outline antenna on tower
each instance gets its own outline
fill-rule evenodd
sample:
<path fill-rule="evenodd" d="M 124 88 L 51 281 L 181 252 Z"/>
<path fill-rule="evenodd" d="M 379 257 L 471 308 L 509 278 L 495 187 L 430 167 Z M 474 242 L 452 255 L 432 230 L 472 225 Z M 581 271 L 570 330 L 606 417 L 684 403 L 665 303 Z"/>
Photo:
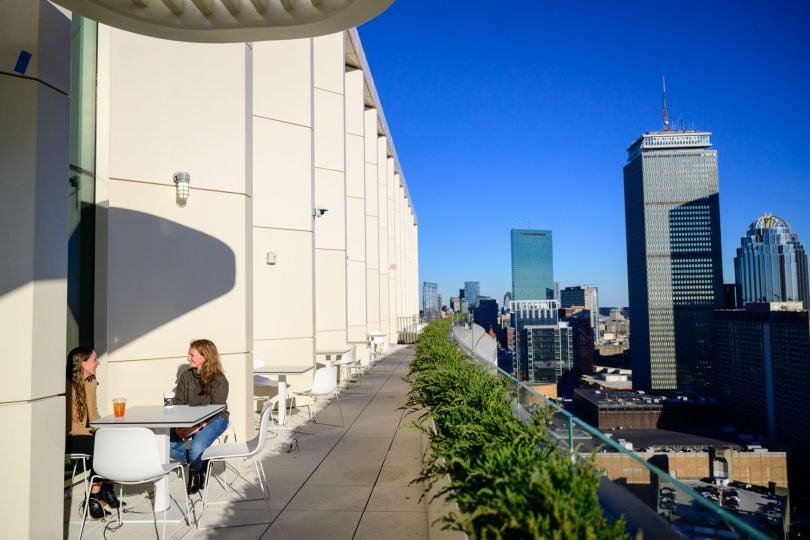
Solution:
<path fill-rule="evenodd" d="M 663 90 L 663 107 L 662 111 L 663 119 L 663 131 L 670 131 L 668 108 L 667 107 L 667 102 L 666 81 L 665 76 L 662 76 Z"/>

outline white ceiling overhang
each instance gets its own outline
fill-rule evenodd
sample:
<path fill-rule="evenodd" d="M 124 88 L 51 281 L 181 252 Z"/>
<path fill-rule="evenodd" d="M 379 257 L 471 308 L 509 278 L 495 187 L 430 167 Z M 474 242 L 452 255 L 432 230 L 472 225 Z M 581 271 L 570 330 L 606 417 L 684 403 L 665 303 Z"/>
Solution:
<path fill-rule="evenodd" d="M 148 36 L 179 41 L 219 43 L 261 41 L 310 37 L 339 32 L 363 23 L 379 14 L 392 4 L 394 0 L 51 0 L 71 11 L 110 26 Z"/>

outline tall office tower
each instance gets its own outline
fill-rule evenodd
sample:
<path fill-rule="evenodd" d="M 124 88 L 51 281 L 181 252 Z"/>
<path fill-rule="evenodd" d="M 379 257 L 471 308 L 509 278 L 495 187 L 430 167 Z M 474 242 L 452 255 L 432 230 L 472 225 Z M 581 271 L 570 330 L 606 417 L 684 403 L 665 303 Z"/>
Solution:
<path fill-rule="evenodd" d="M 497 301 L 493 298 L 482 296 L 478 296 L 478 306 L 471 308 L 474 322 L 483 328 L 487 333 L 491 328 L 497 332 L 499 328 L 498 319 L 498 308 Z"/>
<path fill-rule="evenodd" d="M 801 301 L 806 309 L 810 309 L 810 285 L 808 281 L 808 263 L 807 254 L 796 233 L 791 232 L 789 224 L 782 218 L 766 213 L 751 223 L 746 236 L 741 239 L 741 246 L 737 248 L 734 262 L 736 280 L 741 289 L 743 303 Z"/>
<path fill-rule="evenodd" d="M 561 308 L 568 308 L 578 306 L 583 307 L 590 312 L 590 318 L 593 337 L 593 342 L 598 342 L 598 314 L 599 310 L 598 293 L 598 288 L 585 285 L 580 286 L 566 287 L 561 291 Z"/>
<path fill-rule="evenodd" d="M 552 231 L 548 230 L 522 229 L 511 229 L 512 300 L 554 300 L 554 293 L 553 262 L 552 247 Z"/>
<path fill-rule="evenodd" d="M 722 305 L 722 276 L 717 157 L 716 150 L 710 150 L 710 132 L 664 130 L 645 133 L 628 147 L 628 161 L 624 168 L 624 184 L 630 315 L 632 322 L 631 364 L 633 369 L 634 388 L 646 390 L 697 388 L 711 385 L 710 340 L 712 311 Z"/>
<path fill-rule="evenodd" d="M 426 321 L 432 321 L 439 317 L 438 291 L 438 287 L 437 283 L 429 282 L 423 282 L 422 295 L 423 319 Z"/>
<path fill-rule="evenodd" d="M 470 308 L 477 306 L 477 300 L 480 293 L 480 282 L 476 281 L 465 282 L 464 292 L 465 291 L 464 296 L 466 299 Z"/>
<path fill-rule="evenodd" d="M 441 293 L 437 294 L 437 304 L 440 312 L 445 307 L 443 301 L 443 297 Z"/>
<path fill-rule="evenodd" d="M 515 354 L 514 361 L 513 375 L 520 380 L 531 380 L 532 373 L 528 358 L 528 351 L 526 330 L 527 326 L 556 326 L 558 322 L 558 304 L 553 300 L 513 300 L 511 304 L 511 325 L 513 329 L 513 349 Z"/>
<path fill-rule="evenodd" d="M 713 339 L 716 379 L 716 394 L 719 402 L 729 408 L 731 416 L 739 427 L 756 431 L 789 446 L 789 470 L 792 500 L 802 499 L 805 506 L 810 509 L 810 485 L 802 480 L 810 477 L 810 462 L 806 459 L 810 454 L 810 400 L 806 397 L 810 385 L 810 317 L 801 302 L 750 303 L 743 309 L 714 311 Z"/>

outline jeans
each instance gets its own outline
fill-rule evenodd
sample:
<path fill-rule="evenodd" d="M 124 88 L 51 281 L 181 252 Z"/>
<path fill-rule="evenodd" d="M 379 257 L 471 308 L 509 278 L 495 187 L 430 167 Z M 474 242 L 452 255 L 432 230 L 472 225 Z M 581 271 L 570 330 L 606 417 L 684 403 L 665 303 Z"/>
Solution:
<path fill-rule="evenodd" d="M 176 461 L 189 464 L 189 469 L 193 471 L 199 471 L 203 468 L 202 459 L 202 454 L 226 429 L 228 425 L 227 419 L 222 416 L 219 416 L 214 419 L 207 422 L 206 426 L 192 436 L 190 448 L 186 450 L 184 441 L 179 438 L 174 430 L 171 431 L 170 444 L 170 457 Z"/>

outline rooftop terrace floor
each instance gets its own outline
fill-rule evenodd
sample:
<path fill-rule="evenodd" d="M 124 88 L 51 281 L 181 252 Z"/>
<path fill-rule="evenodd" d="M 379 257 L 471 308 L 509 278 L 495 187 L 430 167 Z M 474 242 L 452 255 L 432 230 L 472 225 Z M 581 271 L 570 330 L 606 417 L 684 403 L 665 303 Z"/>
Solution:
<path fill-rule="evenodd" d="M 418 475 L 427 440 L 423 433 L 410 425 L 415 419 L 400 408 L 405 402 L 409 386 L 402 380 L 414 355 L 413 346 L 396 346 L 369 374 L 362 377 L 339 396 L 346 426 L 342 426 L 339 411 L 334 400 L 317 413 L 316 423 L 306 422 L 306 409 L 302 409 L 289 420 L 299 427 L 298 433 L 277 430 L 277 436 L 268 440 L 260 457 L 270 483 L 270 500 L 266 507 L 259 489 L 240 482 L 233 484 L 238 493 L 227 491 L 213 478 L 209 483 L 209 500 L 222 504 L 208 505 L 198 529 L 181 521 L 167 524 L 166 538 L 264 539 L 269 538 L 308 539 L 418 539 L 463 540 L 464 534 L 443 530 L 435 521 L 453 508 L 441 499 L 429 503 L 429 497 L 420 498 L 425 486 L 411 483 Z M 125 523 L 119 527 L 113 516 L 104 522 L 88 519 L 83 538 L 143 539 L 155 536 L 151 505 L 143 490 L 152 488 L 144 484 L 125 491 L 128 511 L 122 515 L 124 520 L 141 519 L 146 523 Z M 65 495 L 65 538 L 78 538 L 81 516 L 78 508 L 83 496 L 83 485 L 79 483 Z M 179 478 L 173 476 L 170 487 L 172 499 L 182 507 L 184 486 Z M 256 481 L 252 461 L 233 462 L 248 480 Z M 192 497 L 197 515 L 202 507 L 200 494 Z M 220 465 L 213 474 L 221 479 L 225 469 Z M 297 439 L 297 449 L 290 450 L 292 438 Z"/>

